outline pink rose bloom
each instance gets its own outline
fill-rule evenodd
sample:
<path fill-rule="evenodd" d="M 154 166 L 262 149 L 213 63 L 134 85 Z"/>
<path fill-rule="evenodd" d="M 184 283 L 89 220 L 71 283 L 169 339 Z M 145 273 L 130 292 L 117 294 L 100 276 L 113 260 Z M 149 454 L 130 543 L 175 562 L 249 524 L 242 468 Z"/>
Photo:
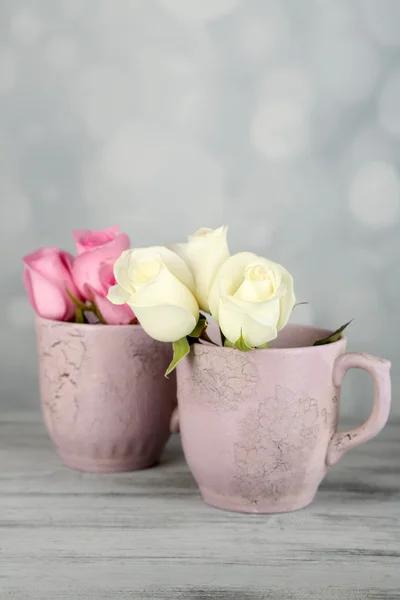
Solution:
<path fill-rule="evenodd" d="M 86 296 L 95 302 L 104 320 L 108 324 L 119 325 L 131 323 L 135 316 L 129 305 L 114 305 L 106 298 L 109 288 L 117 283 L 114 276 L 113 269 L 115 260 L 112 260 L 101 264 L 99 268 L 99 280 L 101 284 L 101 289 L 96 289 L 87 284 L 86 289 Z"/>
<path fill-rule="evenodd" d="M 74 296 L 79 297 L 79 293 L 74 283 L 71 272 L 74 259 L 72 255 L 57 248 L 41 248 L 23 258 L 24 267 L 23 276 L 23 281 L 31 304 L 37 314 L 44 318 L 54 320 L 67 321 L 71 320 L 75 313 L 75 305 L 66 292 L 67 288 Z"/>
<path fill-rule="evenodd" d="M 77 230 L 72 233 L 76 244 L 78 255 L 74 261 L 72 274 L 76 285 L 79 291 L 85 299 L 95 302 L 106 323 L 116 325 L 130 323 L 135 317 L 128 305 L 114 305 L 106 298 L 109 288 L 116 283 L 113 272 L 114 263 L 123 251 L 129 249 L 130 245 L 129 236 L 120 232 L 119 227 L 115 226 L 101 231 Z"/>

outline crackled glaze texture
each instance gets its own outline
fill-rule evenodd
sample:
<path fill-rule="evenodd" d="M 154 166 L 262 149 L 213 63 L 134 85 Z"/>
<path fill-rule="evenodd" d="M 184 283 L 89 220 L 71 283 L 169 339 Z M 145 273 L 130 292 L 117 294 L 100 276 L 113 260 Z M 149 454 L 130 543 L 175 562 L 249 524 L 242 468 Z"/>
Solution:
<path fill-rule="evenodd" d="M 169 436 L 171 415 L 176 403 L 176 381 L 173 375 L 167 380 L 164 373 L 171 359 L 171 346 L 154 341 L 138 326 L 118 326 L 84 325 L 58 322 L 37 318 L 36 325 L 42 411 L 49 434 L 57 448 L 59 455 L 68 466 L 86 471 L 112 472 L 134 470 L 149 467 L 158 462 Z"/>
<path fill-rule="evenodd" d="M 314 328 L 289 325 L 271 349 L 243 353 L 232 349 L 196 344 L 187 358 L 178 365 L 179 422 L 185 456 L 206 502 L 219 508 L 247 512 L 285 512 L 304 507 L 312 501 L 329 465 L 333 464 L 349 449 L 370 439 L 380 431 L 388 418 L 390 399 L 390 362 L 362 353 L 344 354 L 347 340 L 343 339 L 331 345 L 312 347 L 312 342 L 328 333 Z M 337 433 L 340 387 L 345 371 L 350 367 L 362 368 L 371 373 L 375 382 L 375 402 L 373 412 L 366 423 L 353 432 Z"/>

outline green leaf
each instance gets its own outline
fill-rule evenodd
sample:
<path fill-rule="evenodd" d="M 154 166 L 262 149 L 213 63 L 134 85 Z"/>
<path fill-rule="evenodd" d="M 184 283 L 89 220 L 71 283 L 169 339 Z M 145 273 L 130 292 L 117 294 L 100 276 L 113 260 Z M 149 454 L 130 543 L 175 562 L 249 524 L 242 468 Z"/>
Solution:
<path fill-rule="evenodd" d="M 341 337 L 341 335 L 344 330 L 353 320 L 353 319 L 348 322 L 335 331 L 327 337 L 316 341 L 313 345 L 314 346 L 324 345 L 332 343 L 338 341 Z"/>
<path fill-rule="evenodd" d="M 210 343 L 217 346 L 209 337 L 206 331 L 208 324 L 207 319 L 201 316 L 198 321 L 193 331 L 189 334 L 188 339 L 189 344 L 191 345 L 197 341 L 197 340 L 201 339 Z"/>
<path fill-rule="evenodd" d="M 246 352 L 253 350 L 254 348 L 247 345 L 243 337 L 243 336 L 242 332 L 241 335 L 239 339 L 237 340 L 236 341 L 234 345 L 235 348 L 241 351 Z"/>
<path fill-rule="evenodd" d="M 231 343 L 228 339 L 225 339 L 224 343 L 224 347 L 229 347 L 234 348 L 241 351 L 246 352 L 253 350 L 254 350 L 254 347 L 252 347 L 248 346 L 243 337 L 243 335 L 241 331 L 241 335 L 235 343 Z"/>
<path fill-rule="evenodd" d="M 240 336 L 237 341 L 233 343 L 226 339 L 224 341 L 224 347 L 227 347 L 234 348 L 241 351 L 245 352 L 250 351 L 254 349 L 254 347 L 252 347 L 248 346 L 243 337 L 242 331 Z"/>
<path fill-rule="evenodd" d="M 85 310 L 93 311 L 96 316 L 101 324 L 106 324 L 106 323 L 97 305 L 94 300 L 92 300 L 92 304 Z"/>
<path fill-rule="evenodd" d="M 66 288 L 66 292 L 70 299 L 74 302 L 75 306 L 81 309 L 82 311 L 87 310 L 88 310 L 88 308 L 85 303 L 81 301 L 77 298 Z"/>
<path fill-rule="evenodd" d="M 175 368 L 180 360 L 188 354 L 190 350 L 190 346 L 187 337 L 184 337 L 177 341 L 173 342 L 173 359 L 170 364 L 166 372 L 165 371 L 165 376 L 168 376 Z"/>
<path fill-rule="evenodd" d="M 189 335 L 189 337 L 194 338 L 199 338 L 207 327 L 207 321 L 204 317 L 200 317 L 194 329 Z"/>
<path fill-rule="evenodd" d="M 266 343 L 256 347 L 258 349 L 266 349 L 271 348 L 271 346 L 268 342 Z"/>
<path fill-rule="evenodd" d="M 83 310 L 79 307 L 77 305 L 76 309 L 75 316 L 76 323 L 83 323 L 85 322 Z"/>

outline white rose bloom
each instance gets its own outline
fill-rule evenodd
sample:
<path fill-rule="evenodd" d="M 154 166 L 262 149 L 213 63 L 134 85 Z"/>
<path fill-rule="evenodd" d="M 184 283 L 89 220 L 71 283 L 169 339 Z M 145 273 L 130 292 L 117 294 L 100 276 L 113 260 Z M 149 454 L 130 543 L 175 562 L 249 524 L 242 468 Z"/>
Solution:
<path fill-rule="evenodd" d="M 208 313 L 210 312 L 208 300 L 211 285 L 220 267 L 223 263 L 230 255 L 227 243 L 227 226 L 222 226 L 216 229 L 202 228 L 188 237 L 188 243 L 174 244 L 168 247 L 183 258 L 193 273 L 195 281 L 195 295 L 201 309 Z"/>
<path fill-rule="evenodd" d="M 251 347 L 261 346 L 276 338 L 279 330 L 283 328 L 287 323 L 295 303 L 293 279 L 289 272 L 280 265 L 250 252 L 243 252 L 232 256 L 225 261 L 214 280 L 209 297 L 209 302 L 211 313 L 219 325 L 225 337 L 233 344 L 242 336 L 246 344 Z"/>
<path fill-rule="evenodd" d="M 174 342 L 191 333 L 196 326 L 199 316 L 199 308 L 196 300 L 191 290 L 194 290 L 194 279 L 189 269 L 182 258 L 167 248 L 161 246 L 124 251 L 114 265 L 114 273 L 117 284 L 109 289 L 108 298 L 113 304 L 122 304 L 126 303 L 131 307 L 143 328 L 152 337 L 157 340 L 167 342 Z"/>

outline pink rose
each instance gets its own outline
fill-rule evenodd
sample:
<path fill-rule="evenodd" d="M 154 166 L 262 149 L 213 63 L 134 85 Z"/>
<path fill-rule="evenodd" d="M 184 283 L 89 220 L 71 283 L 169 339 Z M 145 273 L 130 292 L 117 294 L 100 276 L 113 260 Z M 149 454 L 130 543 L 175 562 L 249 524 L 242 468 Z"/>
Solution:
<path fill-rule="evenodd" d="M 102 264 L 99 269 L 99 280 L 101 284 L 101 290 L 97 290 L 88 283 L 85 289 L 86 296 L 96 304 L 105 322 L 111 325 L 121 325 L 131 323 L 135 316 L 129 305 L 114 305 L 106 298 L 109 288 L 117 283 L 114 276 L 113 269 L 115 260 L 111 260 Z"/>
<path fill-rule="evenodd" d="M 131 247 L 128 235 L 120 233 L 119 227 L 115 226 L 101 231 L 77 230 L 73 232 L 78 254 L 73 265 L 73 278 L 80 293 L 87 299 L 95 302 L 106 323 L 111 324 L 128 324 L 135 318 L 131 309 L 126 305 L 117 306 L 108 301 L 106 297 L 110 286 L 116 283 L 113 273 L 114 263 L 121 253 Z"/>
<path fill-rule="evenodd" d="M 100 280 L 100 266 L 104 263 L 112 260 L 115 262 L 122 252 L 130 247 L 130 242 L 128 236 L 119 232 L 119 227 L 115 226 L 106 229 L 102 231 L 77 230 L 72 233 L 76 244 L 78 255 L 74 261 L 73 270 L 73 277 L 77 287 L 81 294 L 85 296 L 85 286 L 89 285 L 100 293 L 102 289 L 102 284 Z"/>
<path fill-rule="evenodd" d="M 65 321 L 71 320 L 75 313 L 75 305 L 66 292 L 67 288 L 74 296 L 79 297 L 79 293 L 74 283 L 71 272 L 74 259 L 72 255 L 57 248 L 41 248 L 23 258 L 24 267 L 23 280 L 30 302 L 37 314 L 44 318 Z"/>

